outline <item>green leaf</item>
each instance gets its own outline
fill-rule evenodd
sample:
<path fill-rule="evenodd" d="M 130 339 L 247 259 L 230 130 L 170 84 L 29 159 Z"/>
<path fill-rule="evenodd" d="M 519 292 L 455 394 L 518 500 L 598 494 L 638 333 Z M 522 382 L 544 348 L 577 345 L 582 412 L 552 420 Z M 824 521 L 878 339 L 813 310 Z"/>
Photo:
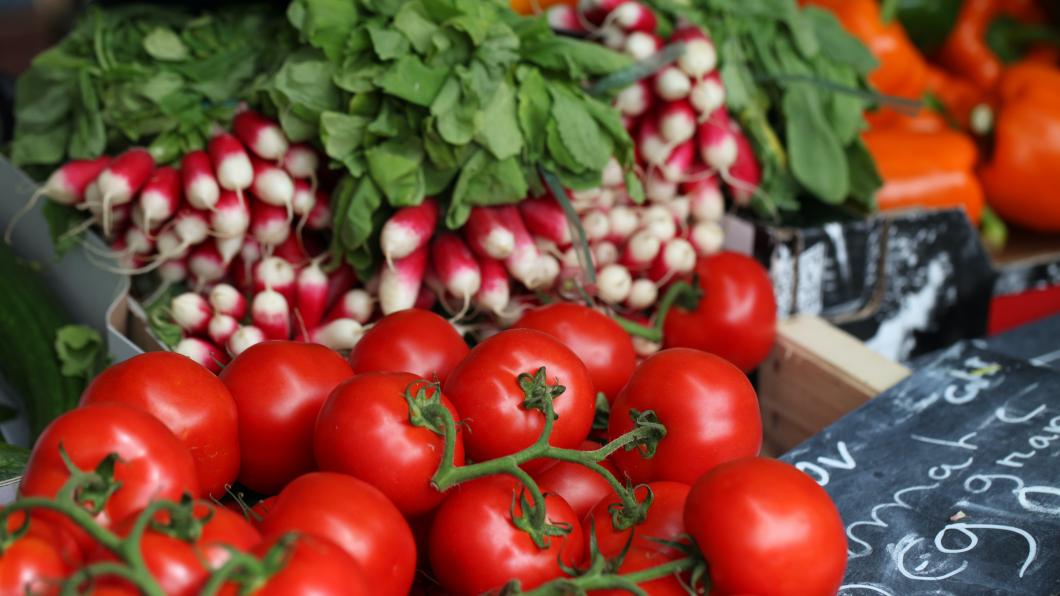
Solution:
<path fill-rule="evenodd" d="M 55 339 L 54 348 L 61 365 L 62 374 L 69 377 L 82 378 L 89 381 L 101 370 L 106 350 L 103 339 L 96 330 L 84 325 L 67 325 L 58 329 Z"/>
<path fill-rule="evenodd" d="M 846 148 L 846 154 L 849 167 L 851 184 L 850 195 L 869 211 L 875 210 L 875 195 L 879 188 L 883 185 L 883 181 L 872 156 L 860 137 Z"/>
<path fill-rule="evenodd" d="M 488 149 L 496 159 L 503 160 L 516 155 L 520 152 L 523 146 L 523 139 L 517 118 L 514 92 L 508 83 L 502 82 L 494 94 L 492 99 L 478 115 L 478 120 L 474 137 L 477 142 Z"/>
<path fill-rule="evenodd" d="M 409 41 L 404 35 L 397 31 L 392 31 L 373 26 L 368 26 L 367 30 L 371 39 L 374 51 L 380 60 L 393 60 L 402 56 L 408 53 L 410 46 Z"/>
<path fill-rule="evenodd" d="M 431 114 L 435 116 L 436 128 L 441 138 L 452 145 L 464 145 L 471 141 L 475 133 L 475 119 L 479 106 L 464 98 L 462 87 L 458 79 L 454 76 L 446 82 L 437 96 L 431 106 Z"/>
<path fill-rule="evenodd" d="M 439 68 L 426 66 L 418 57 L 407 55 L 399 59 L 376 80 L 377 85 L 389 94 L 406 100 L 413 104 L 426 107 L 431 105 L 449 76 L 448 69 Z"/>
<path fill-rule="evenodd" d="M 424 154 L 420 140 L 410 137 L 388 140 L 366 150 L 365 155 L 371 177 L 393 206 L 402 206 L 419 204 L 424 196 L 425 182 L 421 166 Z"/>
<path fill-rule="evenodd" d="M 586 168 L 577 157 L 572 154 L 563 141 L 556 120 L 550 119 L 546 125 L 546 145 L 550 157 L 560 167 L 551 169 L 559 173 L 560 169 L 572 172 L 579 173 L 584 172 Z"/>
<path fill-rule="evenodd" d="M 80 159 L 95 158 L 103 154 L 106 148 L 106 136 L 103 119 L 98 98 L 91 78 L 87 71 L 81 71 L 79 78 L 80 101 L 76 105 L 74 113 L 74 127 L 67 153 L 71 158 Z"/>
<path fill-rule="evenodd" d="M 73 100 L 77 95 L 73 89 L 77 83 L 76 74 L 64 71 L 34 67 L 17 79 L 15 99 L 15 136 L 11 152 L 13 162 L 17 165 L 54 164 L 63 161 L 71 133 L 72 124 L 68 116 L 72 108 Z"/>
<path fill-rule="evenodd" d="M 557 37 L 544 42 L 522 48 L 521 53 L 524 59 L 547 70 L 559 71 L 576 80 L 606 75 L 630 66 L 634 62 L 629 56 L 616 52 L 596 43 L 581 41 L 563 37 Z"/>
<path fill-rule="evenodd" d="M 820 56 L 837 63 L 849 65 L 862 75 L 867 75 L 878 67 L 878 62 L 866 46 L 847 32 L 831 12 L 815 7 L 808 7 L 803 10 L 804 17 L 811 24 L 821 48 Z"/>
<path fill-rule="evenodd" d="M 553 102 L 551 113 L 562 142 L 571 157 L 586 169 L 602 171 L 611 156 L 612 147 L 609 139 L 603 135 L 582 101 L 571 92 L 554 86 L 551 90 Z M 550 143 L 550 149 L 554 146 Z"/>
<path fill-rule="evenodd" d="M 808 59 L 813 57 L 818 53 L 819 47 L 817 38 L 812 24 L 805 19 L 803 14 L 792 1 L 787 4 L 788 8 L 785 11 L 785 22 L 788 28 L 790 29 L 795 46 L 803 57 Z"/>
<path fill-rule="evenodd" d="M 636 204 L 643 204 L 645 197 L 643 186 L 639 176 L 637 176 L 635 171 L 628 169 L 623 172 L 628 196 Z"/>
<path fill-rule="evenodd" d="M 432 46 L 431 40 L 438 30 L 438 26 L 426 17 L 421 4 L 417 2 L 406 2 L 395 16 L 393 23 L 394 28 L 405 36 L 416 51 L 421 54 L 426 54 Z"/>
<path fill-rule="evenodd" d="M 68 235 L 69 231 L 79 225 L 84 219 L 85 215 L 75 208 L 57 203 L 53 201 L 45 201 L 41 211 L 48 225 L 52 243 L 57 257 L 60 258 L 73 248 L 78 245 L 78 235 Z"/>
<path fill-rule="evenodd" d="M 838 204 L 844 201 L 850 192 L 850 181 L 847 160 L 842 146 L 824 116 L 819 97 L 808 85 L 794 85 L 788 87 L 783 100 L 783 109 L 786 116 L 786 133 L 792 172 L 798 182 L 824 202 Z"/>
<path fill-rule="evenodd" d="M 143 47 L 147 54 L 159 60 L 177 62 L 186 60 L 189 56 L 189 51 L 179 36 L 167 27 L 157 27 L 144 37 Z"/>
<path fill-rule="evenodd" d="M 358 14 L 355 2 L 347 0 L 302 0 L 304 12 L 301 30 L 303 34 L 314 47 L 321 49 L 331 62 L 338 62 L 343 55 L 348 34 L 358 23 Z"/>
<path fill-rule="evenodd" d="M 369 122 L 368 118 L 329 111 L 322 114 L 320 118 L 320 135 L 326 154 L 330 157 L 345 164 L 348 168 L 352 169 L 353 164 L 349 162 L 362 147 L 364 143 L 365 130 Z"/>
<path fill-rule="evenodd" d="M 314 51 L 301 51 L 290 56 L 275 75 L 273 83 L 275 90 L 281 93 L 291 102 L 317 113 L 340 108 L 341 99 L 339 91 L 331 81 L 336 72 L 335 66 Z"/>
<path fill-rule="evenodd" d="M 165 291 L 152 302 L 145 306 L 145 314 L 151 334 L 163 345 L 172 348 L 179 343 L 183 335 L 183 330 L 173 319 L 169 308 L 173 297 L 178 295 L 185 290 L 181 284 L 175 284 Z"/>
<path fill-rule="evenodd" d="M 544 154 L 546 126 L 550 118 L 551 100 L 546 83 L 539 70 L 532 68 L 527 68 L 521 81 L 518 93 L 518 117 L 521 130 L 525 139 L 525 143 L 529 151 L 529 158 L 532 163 Z"/>
<path fill-rule="evenodd" d="M 496 160 L 486 150 L 478 149 L 465 164 L 452 192 L 449 208 L 446 215 L 446 226 L 452 229 L 457 229 L 465 223 L 473 205 L 492 205 L 512 203 L 524 198 L 528 189 L 524 174 L 516 159 Z"/>
<path fill-rule="evenodd" d="M 612 142 L 614 155 L 621 165 L 632 166 L 634 161 L 633 142 L 628 133 L 617 110 L 608 105 L 589 97 L 585 96 L 582 103 L 596 122 L 610 138 Z"/>
<path fill-rule="evenodd" d="M 336 206 L 334 226 L 335 239 L 348 251 L 360 248 L 371 236 L 373 229 L 373 215 L 381 207 L 383 196 L 375 183 L 368 177 L 357 179 L 347 176 L 341 181 L 334 191 L 332 201 Z"/>

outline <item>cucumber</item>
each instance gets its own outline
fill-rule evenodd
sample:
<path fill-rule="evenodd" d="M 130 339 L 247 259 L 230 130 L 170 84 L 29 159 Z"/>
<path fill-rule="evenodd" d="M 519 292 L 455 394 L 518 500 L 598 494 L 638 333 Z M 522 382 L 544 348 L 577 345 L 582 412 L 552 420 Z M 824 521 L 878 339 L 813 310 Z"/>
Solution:
<path fill-rule="evenodd" d="M 75 407 L 85 386 L 85 379 L 64 376 L 61 371 L 61 363 L 54 349 L 54 345 L 58 329 L 72 322 L 38 275 L 31 267 L 20 261 L 11 248 L 5 244 L 0 244 L 0 360 L 0 374 L 22 399 L 22 408 L 26 415 L 33 442 L 54 418 Z"/>

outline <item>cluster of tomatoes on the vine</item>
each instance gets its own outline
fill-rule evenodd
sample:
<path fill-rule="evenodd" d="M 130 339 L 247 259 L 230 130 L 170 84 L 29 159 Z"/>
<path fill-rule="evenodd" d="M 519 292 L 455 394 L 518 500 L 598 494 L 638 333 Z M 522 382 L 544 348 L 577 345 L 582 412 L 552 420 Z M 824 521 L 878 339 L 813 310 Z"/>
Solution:
<path fill-rule="evenodd" d="M 389 315 L 374 325 L 346 358 L 320 345 L 280 341 L 255 344 L 229 363 L 218 378 L 182 355 L 152 352 L 110 367 L 89 386 L 79 407 L 56 420 L 34 446 L 18 500 L 3 511 L 0 593 L 77 591 L 95 594 L 277 594 L 532 593 L 617 593 L 639 589 L 651 594 L 685 593 L 686 589 L 727 594 L 825 594 L 837 590 L 846 564 L 842 522 L 827 495 L 809 477 L 781 462 L 758 457 L 761 427 L 755 391 L 741 370 L 714 354 L 683 348 L 662 350 L 638 364 L 629 337 L 611 318 L 579 304 L 551 304 L 528 313 L 516 324 L 469 349 L 455 327 L 434 313 L 412 309 Z"/>

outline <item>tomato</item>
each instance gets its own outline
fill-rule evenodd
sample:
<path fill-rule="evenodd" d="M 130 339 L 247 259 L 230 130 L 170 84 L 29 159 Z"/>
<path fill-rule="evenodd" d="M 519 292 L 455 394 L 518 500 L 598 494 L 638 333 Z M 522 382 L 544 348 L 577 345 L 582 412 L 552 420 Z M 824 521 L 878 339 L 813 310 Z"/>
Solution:
<path fill-rule="evenodd" d="M 195 461 L 200 486 L 204 493 L 220 498 L 225 495 L 225 485 L 233 483 L 239 470 L 240 459 L 236 405 L 224 384 L 212 373 L 187 357 L 171 352 L 149 352 L 109 367 L 93 380 L 81 397 L 81 405 L 97 403 L 122 403 L 144 410 L 159 419 L 186 445 Z"/>
<path fill-rule="evenodd" d="M 759 407 L 754 389 L 744 374 L 728 362 L 714 355 L 695 350 L 676 348 L 659 352 L 643 361 L 613 405 L 607 433 L 612 440 L 632 429 L 631 408 L 641 412 L 653 410 L 667 431 L 652 459 L 644 459 L 638 450 L 619 450 L 611 456 L 617 467 L 627 473 L 635 484 L 656 480 L 671 480 L 690 484 L 711 468 L 725 461 L 758 454 L 761 444 L 762 434 Z"/>
<path fill-rule="evenodd" d="M 558 419 L 554 422 L 550 445 L 574 449 L 585 439 L 590 431 L 595 410 L 595 395 L 590 377 L 584 365 L 571 350 L 554 338 L 536 330 L 512 329 L 494 335 L 476 346 L 452 373 L 444 386 L 444 391 L 466 423 L 465 447 L 468 457 L 476 462 L 512 454 L 533 444 L 541 434 L 544 424 L 544 413 L 522 407 L 526 396 L 517 379 L 522 372 L 532 375 L 541 367 L 545 367 L 548 385 L 561 384 L 565 389 L 553 402 Z"/>
<path fill-rule="evenodd" d="M 603 499 L 614 494 L 612 487 L 601 475 L 581 464 L 561 461 L 555 461 L 555 463 L 532 475 L 542 491 L 559 495 L 570 505 L 578 519 L 583 519 L 592 508 Z M 600 445 L 592 441 L 584 441 L 579 449 L 588 451 L 598 449 Z M 621 477 L 611 463 L 605 460 L 599 463 L 611 472 L 621 481 Z"/>
<path fill-rule="evenodd" d="M 273 574 L 256 586 L 251 593 L 255 596 L 317 595 L 322 596 L 358 596 L 378 593 L 355 561 L 343 550 L 330 541 L 309 535 L 298 535 L 290 545 L 282 564 Z M 281 538 L 277 538 L 260 544 L 253 553 L 260 557 L 265 555 Z M 235 584 L 228 584 L 219 592 L 224 596 L 235 596 L 242 593 Z"/>
<path fill-rule="evenodd" d="M 615 530 L 611 521 L 610 506 L 621 501 L 616 496 L 598 503 L 593 509 L 585 527 L 588 532 L 590 519 L 596 535 L 599 552 L 608 557 L 617 556 L 625 547 L 632 532 L 633 536 L 632 547 L 647 550 L 660 550 L 666 552 L 675 552 L 671 548 L 653 541 L 652 538 L 674 542 L 678 542 L 685 531 L 683 520 L 685 502 L 690 489 L 688 485 L 676 482 L 660 481 L 647 484 L 654 496 L 646 518 L 638 525 L 621 531 Z M 637 490 L 638 499 L 644 499 L 644 490 Z"/>
<path fill-rule="evenodd" d="M 239 437 L 242 460 L 238 480 L 250 489 L 263 494 L 275 494 L 290 480 L 314 468 L 312 436 L 317 415 L 328 395 L 338 384 L 352 376 L 351 368 L 337 353 L 321 345 L 282 341 L 268 341 L 255 345 L 238 355 L 221 373 L 221 379 L 231 392 L 239 413 Z"/>
<path fill-rule="evenodd" d="M 22 496 L 54 497 L 69 477 L 68 469 L 60 455 L 59 446 L 63 446 L 71 461 L 81 470 L 92 471 L 112 452 L 120 456 L 114 467 L 114 478 L 121 485 L 111 496 L 96 519 L 103 527 L 108 527 L 147 506 L 150 501 L 158 499 L 179 500 L 182 494 L 200 495 L 194 462 L 188 450 L 168 428 L 154 417 L 140 410 L 120 404 L 101 404 L 81 407 L 61 415 L 45 429 L 31 452 L 21 486 Z M 86 534 L 64 516 L 53 511 L 41 511 L 38 515 L 70 533 L 78 542 L 85 553 L 90 552 L 92 543 Z"/>
<path fill-rule="evenodd" d="M 313 472 L 297 478 L 282 490 L 262 525 L 262 532 L 267 540 L 293 530 L 333 541 L 358 563 L 368 584 L 376 594 L 406 594 L 411 586 L 416 566 L 416 547 L 411 530 L 399 511 L 380 491 L 369 484 L 350 476 L 329 472 Z"/>
<path fill-rule="evenodd" d="M 448 321 L 431 311 L 420 309 L 407 309 L 385 316 L 367 331 L 350 353 L 349 360 L 355 373 L 374 372 L 407 372 L 428 380 L 437 380 L 443 384 L 451 372 L 470 350 L 461 335 Z"/>
<path fill-rule="evenodd" d="M 314 444 L 317 464 L 321 469 L 350 475 L 372 484 L 386 495 L 404 515 L 419 515 L 436 507 L 444 497 L 429 484 L 440 464 L 445 440 L 429 428 L 413 426 L 409 421 L 409 409 L 403 394 L 408 387 L 413 394 L 425 388 L 430 396 L 435 392 L 414 374 L 399 373 L 369 373 L 358 375 L 338 386 L 332 393 L 321 410 L 317 420 Z M 462 433 L 458 426 L 454 459 L 457 466 L 464 463 Z M 447 398 L 443 394 L 440 399 L 456 421 L 459 417 Z"/>
<path fill-rule="evenodd" d="M 251 507 L 251 514 L 247 520 L 256 528 L 260 529 L 264 521 L 264 519 L 271 511 L 275 504 L 277 496 L 272 496 L 261 500 Z"/>
<path fill-rule="evenodd" d="M 57 582 L 67 577 L 80 565 L 80 552 L 72 538 L 59 529 L 32 515 L 29 525 L 24 534 L 5 547 L 0 555 L 0 594 L 31 594 L 50 595 L 59 593 Z M 7 532 L 12 533 L 23 527 L 26 517 L 25 511 L 18 511 L 7 518 Z"/>
<path fill-rule="evenodd" d="M 573 351 L 587 367 L 595 389 L 604 393 L 609 401 L 613 399 L 627 382 L 636 366 L 636 355 L 631 338 L 613 319 L 598 311 L 579 304 L 562 302 L 548 305 L 526 312 L 512 327 L 536 329 L 553 336 Z"/>
<path fill-rule="evenodd" d="M 262 541 L 259 532 L 240 515 L 229 510 L 206 502 L 197 502 L 194 507 L 194 516 L 202 522 L 201 534 L 192 544 L 149 527 L 144 534 L 140 544 L 140 550 L 148 569 L 166 594 L 173 596 L 197 594 L 211 571 L 220 567 L 230 558 L 229 547 L 248 552 Z M 120 522 L 114 530 L 120 535 L 125 537 L 135 524 L 140 515 L 136 514 Z M 98 546 L 95 561 L 116 560 L 112 553 Z M 132 585 L 120 580 L 108 578 L 102 581 L 104 585 L 133 589 Z M 154 519 L 159 522 L 166 523 L 170 520 L 167 512 L 159 512 Z"/>
<path fill-rule="evenodd" d="M 478 594 L 497 589 L 512 580 L 520 579 L 522 589 L 529 590 L 547 581 L 564 575 L 560 564 L 571 566 L 580 562 L 585 539 L 578 520 L 568 504 L 560 496 L 546 496 L 547 519 L 554 524 L 569 524 L 572 530 L 568 535 L 549 537 L 549 548 L 539 549 L 528 534 L 513 525 L 511 511 L 513 507 L 517 515 L 523 511 L 516 500 L 522 485 L 509 476 L 489 476 L 455 487 L 436 512 L 429 539 L 429 549 L 432 567 L 436 578 L 447 592 L 457 595 Z"/>
<path fill-rule="evenodd" d="M 671 552 L 661 552 L 656 549 L 645 549 L 633 547 L 626 554 L 617 572 L 621 574 L 630 574 L 660 566 L 682 558 L 682 554 Z M 637 584 L 649 596 L 687 596 L 688 592 L 683 586 L 680 578 L 676 574 Z M 601 590 L 588 592 L 592 596 L 627 596 L 629 592 L 622 590 Z M 690 581 L 690 577 L 684 577 L 685 585 Z"/>
<path fill-rule="evenodd" d="M 770 352 L 775 339 L 777 307 L 771 281 L 765 269 L 754 259 L 738 253 L 724 252 L 698 260 L 696 268 L 703 296 L 695 310 L 688 311 L 676 306 L 668 314 L 664 323 L 664 346 L 693 348 L 713 353 L 731 362 L 747 373 L 756 368 Z"/>
<path fill-rule="evenodd" d="M 751 593 L 761 596 L 836 594 L 842 582 L 846 563 L 847 545 L 843 523 L 835 506 L 828 495 L 814 480 L 791 465 L 776 460 L 753 457 L 722 464 L 706 474 L 694 484 L 687 500 L 684 519 L 687 530 L 696 541 L 709 565 L 713 589 L 720 594 Z"/>

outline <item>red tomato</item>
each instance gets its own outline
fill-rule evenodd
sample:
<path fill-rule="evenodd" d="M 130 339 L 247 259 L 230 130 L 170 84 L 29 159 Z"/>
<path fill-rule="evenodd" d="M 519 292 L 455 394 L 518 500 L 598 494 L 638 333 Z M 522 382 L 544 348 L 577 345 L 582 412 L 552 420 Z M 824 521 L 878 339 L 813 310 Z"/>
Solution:
<path fill-rule="evenodd" d="M 532 375 L 542 366 L 546 368 L 548 385 L 561 384 L 565 389 L 553 402 L 558 419 L 554 423 L 550 444 L 560 447 L 575 448 L 585 439 L 590 431 L 595 410 L 595 395 L 590 377 L 584 365 L 573 352 L 554 338 L 535 330 L 513 329 L 494 335 L 476 346 L 452 373 L 443 389 L 467 425 L 464 438 L 467 456 L 476 462 L 511 454 L 533 444 L 541 434 L 545 422 L 542 412 L 522 407 L 526 396 L 517 379 L 522 372 Z"/>
<path fill-rule="evenodd" d="M 388 372 L 407 372 L 428 380 L 446 381 L 450 373 L 468 353 L 469 348 L 452 324 L 433 312 L 421 309 L 407 309 L 390 314 L 378 321 L 360 340 L 350 353 L 349 360 L 355 373 L 383 371 Z"/>
<path fill-rule="evenodd" d="M 547 581 L 564 575 L 559 563 L 570 566 L 580 562 L 585 540 L 578 520 L 568 504 L 559 496 L 546 496 L 547 519 L 556 524 L 569 523 L 573 530 L 565 536 L 550 537 L 548 549 L 539 549 L 528 534 L 513 525 L 511 514 L 514 500 L 522 486 L 509 476 L 490 476 L 455 487 L 436 513 L 429 540 L 431 562 L 436 578 L 447 592 L 456 595 L 479 594 L 500 588 L 510 580 L 519 579 L 523 590 L 531 589 Z M 523 512 L 517 502 L 514 506 L 517 515 Z"/>
<path fill-rule="evenodd" d="M 228 390 L 216 376 L 187 357 L 171 352 L 148 352 L 112 366 L 95 378 L 82 395 L 80 405 L 99 403 L 121 403 L 144 410 L 159 419 L 186 445 L 195 461 L 200 486 L 204 493 L 220 498 L 225 495 L 225 485 L 233 483 L 239 470 L 240 460 L 236 406 Z"/>
<path fill-rule="evenodd" d="M 176 596 L 197 594 L 211 571 L 219 568 L 230 558 L 229 547 L 248 552 L 262 541 L 258 531 L 240 515 L 225 508 L 204 502 L 197 502 L 194 509 L 195 517 L 203 521 L 200 537 L 192 543 L 187 542 L 150 528 L 144 534 L 140 544 L 140 549 L 148 569 L 167 595 Z M 120 521 L 115 530 L 119 535 L 126 536 L 138 519 L 137 514 Z M 94 560 L 116 560 L 110 552 L 98 547 Z M 133 589 L 132 585 L 122 581 L 108 578 L 102 582 L 106 585 Z M 160 512 L 154 519 L 162 523 L 169 522 L 168 512 Z"/>
<path fill-rule="evenodd" d="M 440 464 L 444 445 L 443 438 L 430 429 L 412 425 L 409 421 L 409 409 L 403 394 L 409 387 L 414 396 L 417 390 L 426 388 L 431 396 L 435 392 L 414 374 L 398 373 L 369 373 L 358 375 L 338 386 L 322 408 L 317 420 L 314 444 L 317 464 L 321 469 L 347 474 L 368 482 L 380 490 L 407 516 L 419 515 L 436 507 L 444 497 L 429 484 Z M 457 466 L 464 463 L 462 433 L 458 426 L 454 459 Z M 447 398 L 442 394 L 441 401 L 457 421 L 459 417 Z"/>
<path fill-rule="evenodd" d="M 570 505 L 578 519 L 583 519 L 592 508 L 603 499 L 615 495 L 612 487 L 600 474 L 578 463 L 560 461 L 556 462 L 532 476 L 542 491 L 559 495 Z M 584 441 L 579 449 L 588 451 L 598 449 L 600 445 L 592 441 Z M 611 472 L 621 481 L 621 476 L 610 462 L 605 460 L 599 463 Z"/>
<path fill-rule="evenodd" d="M 321 345 L 283 341 L 269 341 L 254 345 L 236 357 L 221 373 L 221 379 L 231 392 L 239 412 L 239 437 L 242 456 L 239 481 L 250 489 L 263 494 L 275 494 L 290 480 L 314 468 L 312 436 L 317 416 L 329 393 L 340 383 L 353 375 L 350 367 L 337 353 Z"/>
<path fill-rule="evenodd" d="M 655 549 L 644 549 L 632 547 L 626 554 L 618 570 L 618 574 L 630 574 L 660 566 L 682 558 L 682 554 L 671 552 L 661 552 Z M 637 584 L 649 596 L 687 596 L 688 592 L 683 586 L 679 578 L 676 574 Z M 622 590 L 601 590 L 588 592 L 592 596 L 627 596 L 629 592 Z M 690 581 L 690 577 L 684 577 L 685 585 Z"/>
<path fill-rule="evenodd" d="M 765 269 L 754 259 L 738 253 L 725 252 L 700 259 L 696 268 L 703 297 L 694 312 L 675 307 L 669 312 L 664 323 L 664 347 L 683 347 L 703 350 L 725 358 L 746 372 L 753 370 L 763 361 L 770 351 L 775 339 L 777 307 L 771 281 Z"/>
<path fill-rule="evenodd" d="M 61 530 L 33 516 L 25 533 L 6 547 L 0 555 L 0 594 L 30 594 L 51 595 L 60 593 L 57 582 L 67 577 L 80 565 L 80 552 L 73 540 Z M 25 511 L 18 511 L 7 518 L 7 532 L 12 533 L 20 529 L 25 521 Z"/>
<path fill-rule="evenodd" d="M 685 531 L 683 520 L 685 502 L 690 489 L 688 485 L 676 482 L 660 481 L 648 483 L 654 495 L 646 519 L 634 527 L 620 531 L 614 530 L 609 509 L 612 504 L 621 502 L 616 496 L 600 502 L 593 508 L 590 517 L 597 539 L 599 551 L 607 557 L 617 556 L 625 547 L 632 532 L 633 536 L 632 547 L 647 550 L 661 550 L 667 552 L 675 551 L 650 539 L 654 538 L 674 542 L 678 542 Z M 644 491 L 640 489 L 637 493 L 638 499 L 643 499 Z M 589 527 L 587 518 L 586 532 Z"/>
<path fill-rule="evenodd" d="M 282 596 L 299 595 L 356 596 L 378 594 L 373 585 L 354 560 L 343 550 L 330 541 L 309 535 L 298 535 L 290 546 L 282 566 L 261 585 L 252 592 L 254 596 Z M 253 554 L 263 556 L 279 541 L 279 537 L 258 545 Z M 235 584 L 227 584 L 220 592 L 222 596 L 235 596 L 242 593 Z"/>
<path fill-rule="evenodd" d="M 573 351 L 587 367 L 595 389 L 604 393 L 609 401 L 614 399 L 633 373 L 636 365 L 636 356 L 631 338 L 613 319 L 598 311 L 576 303 L 555 303 L 526 312 L 512 327 L 536 329 L 553 336 Z"/>
<path fill-rule="evenodd" d="M 411 530 L 399 511 L 380 491 L 369 484 L 350 476 L 329 472 L 315 472 L 297 478 L 283 489 L 262 525 L 262 532 L 267 539 L 292 531 L 302 532 L 332 541 L 346 551 L 359 565 L 367 582 L 375 594 L 406 594 L 411 586 L 416 566 L 416 548 Z"/>
<path fill-rule="evenodd" d="M 722 464 L 706 474 L 693 485 L 686 504 L 685 524 L 709 564 L 713 589 L 720 594 L 752 593 L 760 596 L 815 595 L 835 594 L 842 583 L 847 558 L 847 545 L 843 523 L 835 506 L 826 492 L 809 477 L 791 465 L 772 459 L 752 457 Z"/>
<path fill-rule="evenodd" d="M 271 511 L 274 506 L 275 506 L 276 496 L 272 496 L 261 500 L 256 504 L 251 507 L 251 514 L 248 521 L 257 528 L 260 529 L 264 521 L 264 519 Z"/>
<path fill-rule="evenodd" d="M 60 455 L 60 443 L 72 461 L 79 469 L 91 471 L 109 454 L 117 453 L 120 458 L 114 467 L 114 477 L 120 484 L 96 519 L 103 527 L 108 527 L 147 506 L 150 501 L 158 499 L 178 500 L 185 493 L 200 495 L 194 460 L 187 449 L 173 433 L 154 417 L 140 410 L 119 404 L 101 404 L 81 407 L 61 415 L 46 428 L 32 450 L 21 486 L 22 496 L 54 497 L 69 477 L 68 470 Z M 39 515 L 69 533 L 76 539 L 86 553 L 91 551 L 92 543 L 86 534 L 64 516 L 50 511 L 41 511 Z"/>
<path fill-rule="evenodd" d="M 758 402 L 753 387 L 741 371 L 717 356 L 694 350 L 677 348 L 662 351 L 646 359 L 639 367 L 612 407 L 608 432 L 612 440 L 633 428 L 630 409 L 640 411 L 653 410 L 667 431 L 652 459 L 644 459 L 638 450 L 619 450 L 611 456 L 615 464 L 636 483 L 658 480 L 671 480 L 690 484 L 711 468 L 726 461 L 757 454 L 761 446 L 762 432 Z"/>

